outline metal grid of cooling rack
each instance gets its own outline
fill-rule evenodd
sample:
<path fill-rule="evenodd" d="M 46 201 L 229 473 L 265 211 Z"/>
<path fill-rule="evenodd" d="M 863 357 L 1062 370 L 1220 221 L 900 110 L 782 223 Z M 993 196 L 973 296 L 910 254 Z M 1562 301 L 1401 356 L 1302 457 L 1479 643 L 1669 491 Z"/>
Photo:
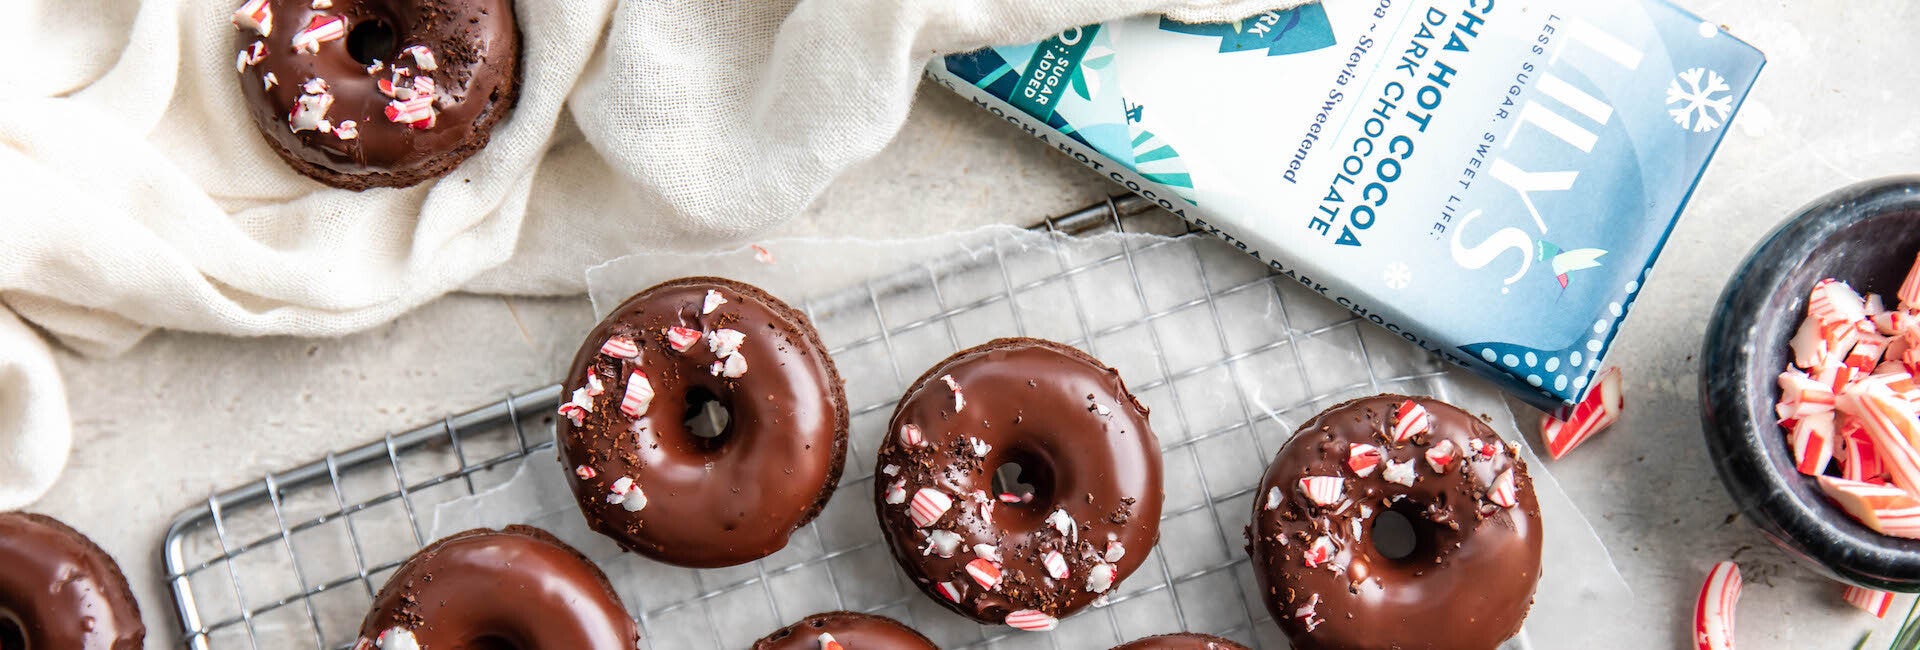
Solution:
<path fill-rule="evenodd" d="M 728 646 L 724 634 L 756 636 L 812 611 L 784 611 L 773 585 L 790 575 L 823 573 L 833 607 L 884 613 L 928 631 L 945 647 L 1007 646 L 1100 647 L 1171 629 L 1138 629 L 1140 620 L 1161 619 L 1185 630 L 1223 635 L 1257 647 L 1286 647 L 1255 595 L 1252 573 L 1237 540 L 1261 468 L 1300 420 L 1338 400 L 1392 388 L 1448 396 L 1440 363 L 1212 239 L 1199 235 L 1137 197 L 1117 197 L 1034 227 L 1062 234 L 1147 231 L 1176 235 L 1172 240 L 1124 240 L 1111 251 L 1077 260 L 1056 248 L 1057 270 L 1016 280 L 998 243 L 991 257 L 951 267 L 877 280 L 801 306 L 819 324 L 852 312 L 875 323 L 874 331 L 828 345 L 846 373 L 847 357 L 883 358 L 897 388 L 921 370 L 900 353 L 932 339 L 951 347 L 926 359 L 929 363 L 979 340 L 962 340 L 954 323 L 986 311 L 1011 315 L 1004 334 L 1043 336 L 1073 344 L 1121 368 L 1135 394 L 1153 407 L 1167 467 L 1168 500 L 1154 557 L 1112 593 L 1106 606 L 1066 619 L 1054 634 L 1036 635 L 967 624 L 954 633 L 952 620 L 912 589 L 882 602 L 867 602 L 866 587 L 836 561 L 869 551 L 884 554 L 878 536 L 834 546 L 816 521 L 795 536 L 818 551 L 797 560 L 782 552 L 737 571 L 697 575 L 690 596 L 654 603 L 652 593 L 623 594 L 642 626 L 643 642 L 688 635 L 688 620 L 717 647 Z M 211 497 L 176 518 L 163 540 L 163 561 L 186 647 L 202 650 L 237 648 L 349 648 L 371 598 L 394 568 L 429 540 L 422 522 L 433 506 L 505 483 L 521 460 L 552 448 L 552 416 L 561 388 L 550 386 L 354 448 Z M 848 469 L 835 502 L 867 500 L 873 473 L 860 436 L 851 436 Z M 849 391 L 855 428 L 874 417 L 882 430 L 899 391 Z M 764 630 L 725 630 L 740 623 L 715 603 L 733 603 L 762 591 L 773 623 Z M 941 275 L 959 268 L 973 287 L 1000 285 L 949 304 Z M 1365 369 L 1319 387 L 1304 369 L 1339 360 Z M 932 309 L 904 317 L 887 307 L 906 292 L 924 292 Z M 1199 282 L 1193 296 L 1151 295 L 1168 273 Z M 1054 306 L 1071 317 L 1036 319 L 1025 305 L 1063 302 Z M 1203 556 L 1169 559 L 1168 544 L 1209 548 Z M 1270 395 L 1237 390 L 1266 372 Z M 1258 337 L 1227 324 L 1238 320 L 1262 323 Z M 1115 304 L 1137 302 L 1121 321 L 1109 319 Z M 1094 291 L 1084 279 L 1125 279 Z M 1140 359 L 1129 367 L 1114 356 Z"/>

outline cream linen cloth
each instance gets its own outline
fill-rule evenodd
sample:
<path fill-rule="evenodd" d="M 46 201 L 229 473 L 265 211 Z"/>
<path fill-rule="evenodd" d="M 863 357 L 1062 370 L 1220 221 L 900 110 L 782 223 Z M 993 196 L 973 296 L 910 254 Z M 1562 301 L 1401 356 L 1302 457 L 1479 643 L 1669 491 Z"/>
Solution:
<path fill-rule="evenodd" d="M 522 0 L 516 4 L 524 44 L 523 87 L 518 105 L 484 150 L 436 183 L 355 193 L 327 188 L 292 171 L 267 148 L 239 103 L 231 13 L 238 0 L 11 0 L 0 11 L 0 90 L 0 381 L 0 510 L 36 499 L 58 476 L 70 448 L 71 422 L 50 345 L 57 342 L 86 355 L 116 355 L 157 327 L 239 335 L 336 336 L 377 325 L 451 290 L 544 295 L 582 292 L 584 267 L 627 253 L 715 245 L 780 223 L 799 213 L 842 170 L 877 153 L 901 127 L 928 57 L 989 45 L 1033 41 L 1065 27 L 1157 11 L 1193 22 L 1229 20 L 1301 0 L 806 0 L 781 2 L 698 0 Z"/>

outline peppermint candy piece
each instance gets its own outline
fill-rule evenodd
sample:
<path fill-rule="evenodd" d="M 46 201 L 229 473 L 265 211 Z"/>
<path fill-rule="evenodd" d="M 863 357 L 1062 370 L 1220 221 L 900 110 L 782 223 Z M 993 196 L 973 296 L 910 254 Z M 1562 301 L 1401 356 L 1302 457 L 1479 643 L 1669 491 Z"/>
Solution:
<path fill-rule="evenodd" d="M 1043 564 L 1049 576 L 1057 580 L 1064 580 L 1069 574 L 1069 568 L 1063 555 L 1056 550 L 1048 550 L 1043 557 Z"/>
<path fill-rule="evenodd" d="M 928 533 L 927 545 L 922 551 L 922 555 L 936 554 L 942 558 L 953 558 L 963 540 L 961 536 L 954 532 L 943 530 L 936 530 Z"/>
<path fill-rule="evenodd" d="M 736 353 L 744 342 L 746 336 L 738 331 L 724 328 L 714 330 L 708 333 L 707 338 L 708 347 L 711 353 L 720 358 L 724 358 Z"/>
<path fill-rule="evenodd" d="M 1734 635 L 1734 615 L 1742 584 L 1742 578 L 1738 566 L 1730 561 L 1722 561 L 1715 565 L 1704 582 L 1697 600 L 1694 618 L 1694 639 L 1697 650 L 1732 650 Z"/>
<path fill-rule="evenodd" d="M 596 397 L 604 393 L 604 384 L 596 372 L 589 370 L 586 379 L 586 388 L 589 396 Z"/>
<path fill-rule="evenodd" d="M 1369 444 L 1351 444 L 1349 452 L 1349 457 L 1346 464 L 1348 468 L 1358 476 L 1364 478 L 1369 476 L 1375 471 L 1382 460 L 1383 456 L 1379 448 Z"/>
<path fill-rule="evenodd" d="M 701 314 L 704 315 L 710 314 L 721 305 L 725 304 L 729 301 L 721 295 L 718 291 L 710 289 L 706 292 L 702 308 Z"/>
<path fill-rule="evenodd" d="M 641 352 L 639 347 L 632 337 L 623 335 L 608 337 L 599 350 L 600 354 L 618 359 L 631 360 L 639 358 Z"/>
<path fill-rule="evenodd" d="M 749 246 L 754 252 L 754 258 L 757 262 L 770 265 L 775 263 L 775 258 L 772 252 L 766 248 L 758 244 L 753 244 Z"/>
<path fill-rule="evenodd" d="M 404 49 L 402 53 L 412 56 L 415 62 L 415 67 L 427 71 L 432 71 L 437 69 L 437 62 L 431 50 L 427 47 L 423 45 L 412 45 Z"/>
<path fill-rule="evenodd" d="M 992 447 L 982 440 L 976 437 L 969 437 L 969 445 L 972 452 L 976 457 L 985 457 Z"/>
<path fill-rule="evenodd" d="M 1848 514 L 1870 528 L 1885 535 L 1920 540 L 1920 502 L 1899 487 L 1892 485 L 1881 485 L 1820 475 L 1818 482 L 1823 492 Z"/>
<path fill-rule="evenodd" d="M 997 563 L 1002 560 L 997 547 L 991 544 L 980 543 L 973 546 L 972 550 L 976 556 Z"/>
<path fill-rule="evenodd" d="M 1502 472 L 1494 481 L 1488 492 L 1487 497 L 1490 502 L 1502 508 L 1511 508 L 1517 505 L 1517 491 L 1512 469 L 1508 469 Z"/>
<path fill-rule="evenodd" d="M 246 0 L 232 15 L 232 24 L 237 28 L 245 30 L 254 30 L 262 37 L 270 37 L 272 25 L 272 8 L 268 0 Z"/>
<path fill-rule="evenodd" d="M 389 102 L 384 111 L 385 115 L 390 122 L 405 124 L 417 129 L 431 128 L 436 118 L 436 112 L 433 106 L 433 96 L 412 96 L 403 100 L 399 99 Z M 395 88 L 396 98 L 400 89 Z"/>
<path fill-rule="evenodd" d="M 344 38 L 347 32 L 347 20 L 341 15 L 314 15 L 307 26 L 292 36 L 291 44 L 294 51 L 307 54 L 317 54 L 320 44 Z"/>
<path fill-rule="evenodd" d="M 1124 557 L 1126 553 L 1125 547 L 1118 541 L 1110 541 L 1106 548 L 1103 558 L 1106 562 L 1112 563 L 1120 561 Z"/>
<path fill-rule="evenodd" d="M 1301 619 L 1309 632 L 1311 632 L 1326 620 L 1317 617 L 1317 606 L 1320 601 L 1319 593 L 1312 593 L 1308 601 L 1301 607 L 1296 609 L 1293 618 Z"/>
<path fill-rule="evenodd" d="M 344 120 L 335 126 L 334 133 L 340 140 L 352 140 L 358 137 L 357 122 L 353 120 Z"/>
<path fill-rule="evenodd" d="M 1056 618 L 1036 610 L 1021 610 L 1010 613 L 1004 622 L 1010 626 L 1025 631 L 1051 631 L 1057 626 L 1058 622 Z"/>
<path fill-rule="evenodd" d="M 897 476 L 900 470 L 898 465 L 889 463 L 883 466 L 880 470 L 882 474 L 889 476 Z"/>
<path fill-rule="evenodd" d="M 1266 500 L 1264 506 L 1264 510 L 1273 510 L 1279 507 L 1283 500 L 1283 493 L 1279 487 L 1275 486 L 1270 488 L 1266 496 Z"/>
<path fill-rule="evenodd" d="M 375 643 L 381 650 L 421 650 L 421 646 L 415 635 L 407 628 L 397 626 L 388 629 L 380 634 Z"/>
<path fill-rule="evenodd" d="M 262 82 L 264 90 L 270 90 L 277 85 L 277 76 L 272 72 L 266 72 L 262 78 Z"/>
<path fill-rule="evenodd" d="M 1414 461 L 1410 460 L 1402 462 L 1397 462 L 1390 460 L 1385 460 L 1386 467 L 1382 475 L 1385 480 L 1394 483 L 1409 487 L 1413 486 L 1417 478 Z"/>
<path fill-rule="evenodd" d="M 966 403 L 961 389 L 954 378 L 949 374 L 941 376 L 941 380 L 948 386 L 954 397 L 955 407 L 954 411 L 956 414 L 962 411 Z"/>
<path fill-rule="evenodd" d="M 630 374 L 620 408 L 621 413 L 631 418 L 637 418 L 643 415 L 650 409 L 650 405 L 656 393 L 652 386 L 648 377 L 644 371 L 636 370 Z"/>
<path fill-rule="evenodd" d="M 586 465 L 577 465 L 574 472 L 579 479 L 584 480 L 589 480 L 597 476 L 597 471 Z"/>
<path fill-rule="evenodd" d="M 905 487 L 905 478 L 895 481 L 889 488 L 885 498 L 886 504 L 895 505 L 905 503 L 908 497 Z"/>
<path fill-rule="evenodd" d="M 1392 441 L 1397 442 L 1404 442 L 1418 435 L 1428 433 L 1431 428 L 1431 419 L 1427 410 L 1422 405 L 1410 399 L 1402 402 L 1398 407 L 1392 433 Z"/>
<path fill-rule="evenodd" d="M 1447 468 L 1458 455 L 1458 447 L 1450 440 L 1441 440 L 1439 443 L 1428 449 L 1423 454 L 1429 465 L 1435 472 L 1444 474 Z"/>
<path fill-rule="evenodd" d="M 297 98 L 289 117 L 289 127 L 293 133 L 312 130 L 331 131 L 331 126 L 324 117 L 334 102 L 334 97 L 327 90 L 324 80 L 315 78 L 303 84 L 303 94 Z"/>
<path fill-rule="evenodd" d="M 648 503 L 648 499 L 632 478 L 623 476 L 615 481 L 610 487 L 610 491 L 606 498 L 607 503 L 622 506 L 626 511 L 635 512 L 642 510 Z"/>
<path fill-rule="evenodd" d="M 559 405 L 558 413 L 567 418 L 576 427 L 583 426 L 585 415 L 592 412 L 593 402 L 585 387 L 573 391 L 570 401 Z"/>
<path fill-rule="evenodd" d="M 1106 563 L 1099 563 L 1090 568 L 1086 585 L 1086 590 L 1095 594 L 1103 593 L 1112 587 L 1116 572 L 1113 565 Z"/>
<path fill-rule="evenodd" d="M 701 333 L 697 330 L 679 326 L 672 326 L 665 329 L 665 335 L 670 348 L 677 352 L 684 353 L 702 338 Z"/>
<path fill-rule="evenodd" d="M 1610 366 L 1596 378 L 1594 385 L 1580 402 L 1569 410 L 1541 416 L 1541 433 L 1552 459 L 1558 460 L 1589 438 L 1617 422 L 1624 408 L 1621 372 L 1618 367 Z M 1797 370 L 1791 372 L 1807 380 L 1803 383 L 1792 381 L 1786 373 L 1780 379 L 1784 397 L 1793 397 L 1808 400 L 1810 410 L 1832 410 L 1834 402 L 1833 388 L 1829 385 L 1821 385 Z M 1792 390 L 1796 388 L 1812 389 L 1804 393 Z"/>
<path fill-rule="evenodd" d="M 901 444 L 907 446 L 919 446 L 924 444 L 924 436 L 921 428 L 914 424 L 910 423 L 906 423 L 901 426 L 898 435 Z"/>
<path fill-rule="evenodd" d="M 983 558 L 976 558 L 965 564 L 965 570 L 970 577 L 984 589 L 991 591 L 998 585 L 1001 579 L 1001 568 L 997 563 Z"/>
<path fill-rule="evenodd" d="M 951 602 L 958 603 L 962 596 L 961 586 L 951 581 L 936 583 L 935 588 L 937 593 Z"/>
<path fill-rule="evenodd" d="M 1069 538 L 1077 541 L 1078 528 L 1072 517 L 1062 509 L 1057 509 L 1045 520 L 1064 538 Z"/>
<path fill-rule="evenodd" d="M 1341 501 L 1344 480 L 1336 477 L 1308 476 L 1299 479 L 1299 488 L 1309 501 L 1319 506 L 1331 506 Z M 1273 495 L 1269 494 L 1269 504 L 1273 499 Z"/>
<path fill-rule="evenodd" d="M 1869 589 L 1848 585 L 1843 592 L 1844 601 L 1872 615 L 1878 619 L 1884 619 L 1890 607 L 1894 595 L 1890 592 Z"/>
<path fill-rule="evenodd" d="M 734 352 L 714 362 L 710 369 L 712 375 L 727 378 L 738 378 L 744 375 L 748 370 L 747 362 L 739 352 Z"/>
<path fill-rule="evenodd" d="M 1303 562 L 1307 568 L 1315 568 L 1330 561 L 1336 552 L 1336 548 L 1330 539 L 1325 536 L 1321 536 L 1316 538 L 1303 554 Z"/>
<path fill-rule="evenodd" d="M 260 41 L 256 41 L 239 51 L 236 60 L 236 72 L 244 72 L 248 66 L 255 65 L 264 60 L 266 52 L 264 44 Z"/>
<path fill-rule="evenodd" d="M 946 493 L 934 488 L 921 488 L 912 497 L 909 512 L 910 518 L 917 527 L 924 528 L 935 522 L 951 508 L 952 500 Z"/>

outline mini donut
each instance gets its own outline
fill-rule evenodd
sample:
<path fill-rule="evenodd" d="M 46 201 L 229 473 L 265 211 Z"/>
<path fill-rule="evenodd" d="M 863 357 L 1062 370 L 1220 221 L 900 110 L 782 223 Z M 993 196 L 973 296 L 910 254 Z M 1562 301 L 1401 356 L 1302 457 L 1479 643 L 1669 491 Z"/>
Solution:
<path fill-rule="evenodd" d="M 1431 650 L 1492 650 L 1519 631 L 1531 604 L 1540 569 L 1543 535 L 1539 508 L 1523 459 L 1488 426 L 1467 412 L 1430 398 L 1382 394 L 1336 405 L 1304 423 L 1269 465 L 1254 500 L 1248 547 L 1264 603 L 1296 649 L 1423 648 Z M 1388 510 L 1402 515 L 1412 530 L 1408 553 L 1390 558 L 1381 551 L 1375 525 Z"/>
<path fill-rule="evenodd" d="M 297 171 L 322 183 L 354 191 L 375 187 L 407 187 L 445 174 L 487 144 L 492 129 L 516 101 L 519 84 L 519 38 L 512 0 L 245 0 L 231 17 L 236 29 L 236 67 L 246 110 L 271 148 Z"/>
<path fill-rule="evenodd" d="M 1187 632 L 1146 637 L 1114 647 L 1112 650 L 1248 650 L 1246 647 L 1234 641 L 1218 636 Z"/>
<path fill-rule="evenodd" d="M 431 543 L 404 562 L 382 587 L 360 629 L 355 650 L 435 650 L 445 648 L 565 648 L 583 650 L 636 650 L 639 640 L 638 626 L 601 570 L 580 553 L 540 528 L 515 524 L 499 530 L 477 529 L 457 533 Z"/>
<path fill-rule="evenodd" d="M 51 517 L 21 512 L 0 512 L 0 647 L 9 650 L 138 650 L 143 647 L 145 630 L 136 601 L 117 563 L 86 536 Z"/>
<path fill-rule="evenodd" d="M 881 616 L 843 611 L 835 611 L 811 615 L 776 631 L 759 640 L 752 646 L 752 650 L 938 650 L 936 646 L 922 634 L 893 619 Z M 828 644 L 838 644 L 838 649 Z"/>
<path fill-rule="evenodd" d="M 932 367 L 909 388 L 895 410 L 878 455 L 875 497 L 881 525 L 896 561 L 919 588 L 948 609 L 979 622 L 1042 631 L 1111 591 L 1142 563 L 1157 540 L 1163 494 L 1160 448 L 1148 422 L 1148 410 L 1128 392 L 1118 372 L 1071 346 L 1030 338 L 1008 338 L 959 352 Z M 1022 467 L 1020 481 L 1034 486 L 1029 494 L 996 491 L 993 475 L 1007 462 Z"/>
<path fill-rule="evenodd" d="M 737 565 L 773 554 L 822 510 L 837 485 L 844 460 L 849 417 L 840 376 L 805 315 L 754 286 L 720 278 L 694 277 L 670 281 L 642 291 L 617 307 L 589 334 L 563 382 L 570 400 L 560 406 L 560 458 L 588 524 L 625 548 L 679 566 L 707 568 Z M 689 428 L 690 416 L 716 409 L 706 404 L 723 405 L 730 417 L 718 436 L 706 437 Z"/>

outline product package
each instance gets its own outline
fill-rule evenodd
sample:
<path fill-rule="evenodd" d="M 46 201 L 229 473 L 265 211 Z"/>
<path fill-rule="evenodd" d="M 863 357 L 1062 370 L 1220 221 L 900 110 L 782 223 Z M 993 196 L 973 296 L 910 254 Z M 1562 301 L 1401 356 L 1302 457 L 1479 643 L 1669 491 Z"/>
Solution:
<path fill-rule="evenodd" d="M 1450 362 L 1472 368 L 1544 410 L 1572 404 L 1582 396 L 1698 179 L 1764 62 L 1763 54 L 1711 24 L 1659 0 L 1346 0 L 1265 14 L 1230 24 L 1185 24 L 1158 17 L 1140 17 L 1067 30 L 1039 43 L 993 48 L 933 61 L 930 77 L 1113 180 L 1236 246 L 1291 279 Z"/>

